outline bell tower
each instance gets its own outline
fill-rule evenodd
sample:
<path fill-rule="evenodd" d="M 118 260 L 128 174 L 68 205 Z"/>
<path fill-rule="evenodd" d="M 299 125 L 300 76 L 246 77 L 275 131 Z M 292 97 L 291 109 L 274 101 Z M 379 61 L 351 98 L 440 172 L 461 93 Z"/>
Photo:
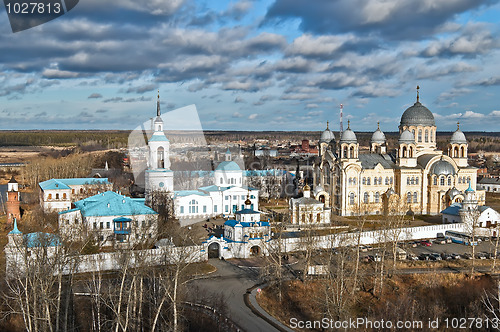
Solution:
<path fill-rule="evenodd" d="M 7 194 L 7 221 L 9 225 L 12 225 L 15 219 L 19 220 L 21 216 L 20 213 L 20 197 L 18 189 L 18 184 L 13 175 L 11 179 L 8 183 Z"/>

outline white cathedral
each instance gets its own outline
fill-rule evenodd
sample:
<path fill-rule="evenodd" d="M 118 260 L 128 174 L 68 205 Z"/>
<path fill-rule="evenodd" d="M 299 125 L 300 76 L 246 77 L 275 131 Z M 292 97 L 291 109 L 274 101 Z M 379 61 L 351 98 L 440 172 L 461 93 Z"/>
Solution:
<path fill-rule="evenodd" d="M 174 216 L 181 221 L 191 220 L 195 222 L 204 218 L 220 216 L 234 216 L 236 212 L 245 209 L 245 201 L 249 198 L 251 210 L 258 211 L 259 190 L 245 186 L 244 172 L 236 162 L 233 161 L 229 148 L 225 155 L 225 160 L 218 165 L 214 173 L 213 185 L 197 188 L 193 190 L 174 190 L 174 172 L 170 169 L 171 165 L 169 155 L 170 143 L 164 132 L 163 123 L 161 116 L 159 95 L 158 94 L 157 107 L 157 115 L 152 124 L 152 134 L 148 141 L 147 168 L 145 172 L 145 183 L 146 197 L 155 191 L 172 193 L 174 205 Z"/>
<path fill-rule="evenodd" d="M 418 214 L 437 214 L 453 203 L 460 203 L 464 198 L 464 192 L 470 185 L 472 189 L 476 190 L 477 169 L 468 165 L 467 157 L 468 143 L 464 134 L 459 128 L 451 135 L 446 152 L 438 150 L 436 146 L 436 128 L 434 116 L 430 110 L 420 103 L 417 86 L 417 101 L 401 115 L 399 129 L 400 136 L 395 151 L 389 151 L 384 133 L 379 128 L 372 134 L 368 153 L 359 153 L 359 145 L 356 135 L 349 125 L 347 129 L 341 133 L 340 140 L 336 141 L 334 133 L 327 127 L 320 137 L 320 155 L 314 166 L 313 183 L 313 192 L 314 198 L 324 203 L 326 207 L 332 208 L 332 213 L 344 216 L 363 214 L 386 214 L 391 212 L 391 202 L 396 198 L 404 202 L 406 211 Z M 485 191 L 476 191 L 480 206 L 484 205 Z"/>

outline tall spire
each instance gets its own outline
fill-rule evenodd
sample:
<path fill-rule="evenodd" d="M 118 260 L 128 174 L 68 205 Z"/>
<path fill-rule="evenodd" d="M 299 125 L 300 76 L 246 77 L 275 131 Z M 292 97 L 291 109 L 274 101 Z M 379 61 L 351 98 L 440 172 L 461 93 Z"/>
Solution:
<path fill-rule="evenodd" d="M 378 128 L 376 129 L 380 130 L 380 123 L 378 120 L 377 125 Z"/>
<path fill-rule="evenodd" d="M 419 90 L 420 88 L 418 84 L 416 90 L 417 88 L 417 102 L 419 102 Z"/>
<path fill-rule="evenodd" d="M 326 128 L 328 131 L 329 127 L 329 121 L 327 121 L 327 128 Z"/>
<path fill-rule="evenodd" d="M 159 88 L 158 90 L 157 105 L 157 116 L 160 116 L 161 115 L 160 108 L 160 101 Z"/>
<path fill-rule="evenodd" d="M 460 123 L 461 122 L 457 121 L 457 130 L 461 129 L 460 128 Z"/>

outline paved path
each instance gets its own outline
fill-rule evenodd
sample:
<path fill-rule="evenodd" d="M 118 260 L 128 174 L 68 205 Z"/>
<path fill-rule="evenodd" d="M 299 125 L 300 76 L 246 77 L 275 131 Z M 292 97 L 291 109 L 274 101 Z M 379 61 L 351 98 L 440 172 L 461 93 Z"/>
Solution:
<path fill-rule="evenodd" d="M 216 267 L 217 271 L 210 275 L 206 278 L 194 280 L 193 283 L 201 288 L 214 293 L 221 293 L 225 296 L 231 319 L 247 332 L 268 332 L 281 331 L 257 315 L 245 304 L 244 295 L 248 289 L 258 283 L 258 272 L 254 270 L 245 268 L 240 268 L 225 261 L 221 261 L 216 259 L 211 259 L 209 263 Z M 250 302 L 259 312 L 264 311 L 257 305 L 255 297 L 250 294 L 249 298 Z M 286 329 L 281 323 L 271 316 L 265 313 L 266 317 Z"/>

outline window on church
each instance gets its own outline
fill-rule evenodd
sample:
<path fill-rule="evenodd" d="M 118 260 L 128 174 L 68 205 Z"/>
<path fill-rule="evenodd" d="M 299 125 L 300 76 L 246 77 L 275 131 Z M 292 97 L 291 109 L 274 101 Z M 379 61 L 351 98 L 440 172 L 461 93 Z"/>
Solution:
<path fill-rule="evenodd" d="M 390 183 L 392 186 L 393 182 L 393 177 L 390 177 Z"/>
<path fill-rule="evenodd" d="M 419 183 L 419 177 L 416 177 L 415 180 L 415 184 L 418 185 Z"/>
<path fill-rule="evenodd" d="M 458 179 L 458 183 L 461 184 L 462 182 L 462 177 L 459 177 Z"/>
<path fill-rule="evenodd" d="M 371 183 L 371 179 L 369 176 L 367 179 L 367 185 L 370 185 Z"/>
<path fill-rule="evenodd" d="M 418 193 L 416 192 L 414 192 L 413 197 L 413 203 L 418 203 Z"/>
<path fill-rule="evenodd" d="M 382 185 L 382 177 L 379 177 L 378 179 L 379 185 Z"/>
<path fill-rule="evenodd" d="M 363 185 L 366 185 L 366 179 L 367 178 L 363 177 L 362 182 Z"/>
<path fill-rule="evenodd" d="M 445 185 L 445 177 L 443 176 L 441 177 L 440 178 L 440 185 L 443 186 Z"/>
<path fill-rule="evenodd" d="M 206 213 L 207 211 L 207 207 L 205 204 L 203 207 L 203 213 Z"/>
<path fill-rule="evenodd" d="M 380 201 L 380 196 L 379 192 L 376 192 L 374 195 L 374 197 L 375 203 L 379 203 Z"/>
<path fill-rule="evenodd" d="M 214 205 L 213 210 L 214 208 L 214 213 L 215 213 L 219 212 L 217 210 L 217 205 Z"/>
<path fill-rule="evenodd" d="M 419 129 L 418 134 L 418 142 L 422 142 L 422 131 L 423 130 Z"/>
<path fill-rule="evenodd" d="M 452 184 L 452 178 L 450 175 L 448 178 L 448 186 L 451 186 Z"/>
<path fill-rule="evenodd" d="M 407 177 L 407 185 L 410 185 L 411 181 L 410 177 Z"/>
<path fill-rule="evenodd" d="M 413 193 L 409 192 L 407 194 L 407 203 L 411 203 L 412 201 L 412 194 Z"/>
<path fill-rule="evenodd" d="M 228 213 L 229 209 L 228 205 L 225 205 L 225 212 Z"/>
<path fill-rule="evenodd" d="M 57 200 L 59 200 L 59 195 L 60 194 L 56 193 L 55 198 Z"/>
<path fill-rule="evenodd" d="M 429 140 L 429 133 L 427 129 L 425 131 L 425 142 L 427 143 Z"/>
<path fill-rule="evenodd" d="M 66 200 L 67 198 L 67 194 L 65 193 L 63 193 L 63 199 Z"/>
<path fill-rule="evenodd" d="M 435 175 L 433 179 L 433 184 L 436 185 L 437 185 L 437 178 Z"/>
<path fill-rule="evenodd" d="M 364 194 L 364 203 L 369 203 L 369 195 L 366 191 Z"/>
<path fill-rule="evenodd" d="M 223 182 L 222 176 L 220 179 L 220 184 L 224 183 Z"/>
<path fill-rule="evenodd" d="M 180 209 L 180 213 L 183 214 L 184 212 L 184 206 L 181 206 Z"/>
<path fill-rule="evenodd" d="M 157 151 L 157 168 L 164 168 L 164 151 L 163 147 L 159 147 Z"/>
<path fill-rule="evenodd" d="M 48 199 L 51 200 L 52 198 L 52 194 L 48 194 Z"/>
<path fill-rule="evenodd" d="M 375 186 L 376 185 L 378 184 L 378 178 L 376 177 L 374 177 L 374 182 L 373 180 Z"/>
<path fill-rule="evenodd" d="M 353 185 L 356 185 L 357 183 L 357 179 L 355 178 L 353 178 Z"/>
<path fill-rule="evenodd" d="M 198 213 L 198 202 L 194 199 L 189 202 L 189 213 Z"/>
<path fill-rule="evenodd" d="M 355 197 L 354 193 L 350 193 L 349 198 L 349 203 L 350 205 L 354 205 L 355 203 Z"/>
<path fill-rule="evenodd" d="M 389 177 L 386 177 L 385 180 L 385 185 L 389 185 Z"/>

